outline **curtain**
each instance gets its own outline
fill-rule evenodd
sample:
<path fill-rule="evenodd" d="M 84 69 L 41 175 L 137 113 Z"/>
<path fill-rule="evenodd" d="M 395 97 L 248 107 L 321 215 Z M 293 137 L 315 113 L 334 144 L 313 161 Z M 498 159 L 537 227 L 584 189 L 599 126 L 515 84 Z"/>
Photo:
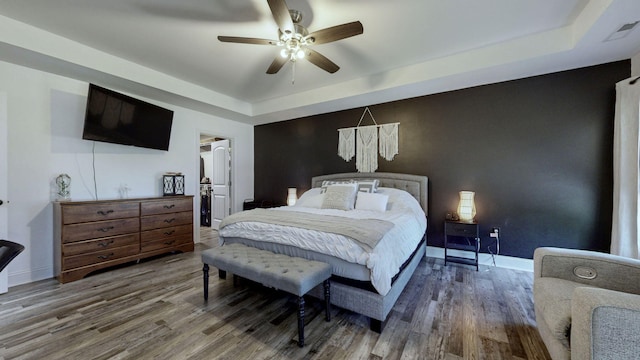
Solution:
<path fill-rule="evenodd" d="M 632 258 L 640 258 L 640 225 L 638 209 L 640 190 L 639 174 L 640 170 L 640 82 L 627 79 L 616 84 L 616 99 L 614 133 L 614 178 L 611 253 Z"/>

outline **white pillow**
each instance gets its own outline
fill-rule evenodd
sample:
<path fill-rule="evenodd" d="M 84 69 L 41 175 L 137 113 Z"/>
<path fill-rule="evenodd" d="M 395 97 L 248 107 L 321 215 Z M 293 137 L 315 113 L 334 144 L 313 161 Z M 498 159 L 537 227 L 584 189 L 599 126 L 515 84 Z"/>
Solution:
<path fill-rule="evenodd" d="M 320 193 L 322 194 L 317 194 L 306 197 L 303 202 L 298 202 L 297 201 L 296 206 L 302 207 L 313 208 L 321 208 L 324 200 L 325 194 Z"/>
<path fill-rule="evenodd" d="M 386 211 L 387 204 L 389 196 L 388 195 L 376 193 L 358 192 L 355 207 L 358 210 L 370 210 L 382 212 Z"/>
<path fill-rule="evenodd" d="M 312 198 L 316 195 L 319 195 L 321 190 L 320 188 L 311 188 L 303 193 L 297 200 L 295 206 L 301 206 L 305 207 L 307 205 L 305 205 L 307 200 Z"/>
<path fill-rule="evenodd" d="M 354 210 L 354 208 L 357 191 L 357 183 L 350 183 L 348 184 L 341 184 L 329 185 L 326 190 L 321 209 Z"/>

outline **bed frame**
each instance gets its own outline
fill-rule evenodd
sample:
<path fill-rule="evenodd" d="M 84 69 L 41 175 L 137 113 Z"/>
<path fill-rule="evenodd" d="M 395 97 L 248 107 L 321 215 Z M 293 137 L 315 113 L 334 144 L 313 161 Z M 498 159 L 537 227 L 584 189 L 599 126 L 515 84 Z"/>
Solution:
<path fill-rule="evenodd" d="M 371 329 L 377 332 L 382 332 L 387 316 L 407 284 L 421 260 L 425 256 L 426 246 L 426 241 L 422 241 L 417 250 L 393 283 L 390 291 L 384 296 L 376 293 L 333 281 L 331 285 L 331 303 L 335 305 L 369 317 Z M 316 176 L 312 178 L 312 187 L 320 187 L 324 180 L 373 179 L 380 179 L 380 187 L 387 187 L 401 189 L 408 192 L 418 200 L 424 211 L 428 216 L 428 177 L 408 174 L 383 173 L 346 173 Z M 322 300 L 325 293 L 322 285 L 311 290 L 310 294 Z M 427 240 L 425 234 L 422 240 Z"/>

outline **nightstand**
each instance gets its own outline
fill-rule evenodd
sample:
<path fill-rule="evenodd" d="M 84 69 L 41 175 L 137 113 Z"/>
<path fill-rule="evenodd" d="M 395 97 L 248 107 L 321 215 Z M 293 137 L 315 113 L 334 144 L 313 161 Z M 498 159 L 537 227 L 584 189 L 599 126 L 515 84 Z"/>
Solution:
<path fill-rule="evenodd" d="M 479 229 L 479 225 L 476 223 L 469 223 L 450 221 L 445 221 L 444 241 L 445 257 L 445 267 L 448 262 L 453 262 L 475 266 L 477 272 L 479 268 L 478 263 L 478 255 L 480 246 Z M 453 256 L 448 255 L 448 249 L 463 250 L 461 251 L 473 252 L 474 258 L 467 257 Z M 455 241 L 449 241 L 449 237 L 456 238 Z M 460 238 L 464 238 L 461 242 Z"/>
<path fill-rule="evenodd" d="M 243 211 L 246 210 L 250 210 L 258 208 L 270 208 L 283 206 L 286 204 L 279 204 L 274 202 L 268 201 L 263 201 L 246 200 L 243 204 Z"/>

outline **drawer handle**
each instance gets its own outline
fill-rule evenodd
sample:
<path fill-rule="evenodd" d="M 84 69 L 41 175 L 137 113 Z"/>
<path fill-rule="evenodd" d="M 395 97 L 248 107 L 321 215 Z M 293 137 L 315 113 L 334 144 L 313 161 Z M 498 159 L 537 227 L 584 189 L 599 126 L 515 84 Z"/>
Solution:
<path fill-rule="evenodd" d="M 114 240 L 110 240 L 108 241 L 100 242 L 99 241 L 98 246 L 102 247 L 106 247 L 109 246 L 109 245 L 114 243 Z"/>
<path fill-rule="evenodd" d="M 107 232 L 115 228 L 112 226 L 107 227 L 99 228 L 98 231 L 103 232 Z"/>
<path fill-rule="evenodd" d="M 165 210 L 166 209 L 170 209 L 176 206 L 174 205 L 176 204 L 173 204 L 169 205 L 164 205 Z"/>
<path fill-rule="evenodd" d="M 163 243 L 166 245 L 170 245 L 174 243 L 176 241 L 174 240 L 170 240 L 172 241 L 167 241 Z"/>
<path fill-rule="evenodd" d="M 164 222 L 167 223 L 171 223 L 176 220 L 174 219 L 176 218 L 173 218 L 169 219 L 165 219 Z"/>
<path fill-rule="evenodd" d="M 105 216 L 114 212 L 114 210 L 109 210 L 105 211 L 101 210 L 97 212 L 99 214 Z"/>
<path fill-rule="evenodd" d="M 105 260 L 115 255 L 113 254 L 115 253 L 111 253 L 107 255 L 102 255 L 96 256 L 100 259 Z"/>
<path fill-rule="evenodd" d="M 172 235 L 175 231 L 176 230 L 172 230 L 170 231 L 165 231 L 164 234 L 167 235 Z"/>

